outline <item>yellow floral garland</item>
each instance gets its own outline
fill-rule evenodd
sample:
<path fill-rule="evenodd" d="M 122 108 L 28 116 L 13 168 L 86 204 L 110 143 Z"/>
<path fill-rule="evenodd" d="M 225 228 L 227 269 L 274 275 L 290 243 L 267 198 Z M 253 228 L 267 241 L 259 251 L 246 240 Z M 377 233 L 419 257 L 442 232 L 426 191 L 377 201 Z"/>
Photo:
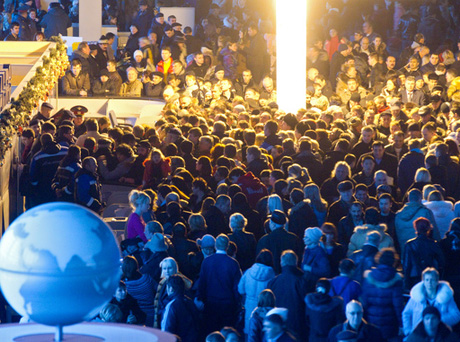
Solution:
<path fill-rule="evenodd" d="M 7 150 L 12 147 L 12 139 L 14 135 L 22 132 L 23 126 L 28 124 L 33 110 L 38 107 L 40 101 L 46 101 L 48 98 L 52 89 L 60 78 L 64 76 L 69 64 L 65 42 L 59 37 L 51 37 L 50 41 L 55 42 L 56 46 L 50 49 L 49 57 L 44 56 L 42 66 L 37 67 L 35 75 L 29 81 L 19 95 L 17 99 L 13 99 L 9 107 L 0 113 L 0 166 L 3 166 L 3 162 Z"/>

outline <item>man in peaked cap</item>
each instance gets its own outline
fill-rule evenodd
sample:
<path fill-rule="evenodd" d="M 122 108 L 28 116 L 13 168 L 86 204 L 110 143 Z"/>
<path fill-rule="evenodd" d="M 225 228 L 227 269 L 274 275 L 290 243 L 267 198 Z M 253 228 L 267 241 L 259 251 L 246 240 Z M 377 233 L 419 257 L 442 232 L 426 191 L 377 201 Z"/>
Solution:
<path fill-rule="evenodd" d="M 19 33 L 19 40 L 24 41 L 32 41 L 35 33 L 36 33 L 36 29 L 35 24 L 29 17 L 28 19 L 28 14 L 29 6 L 25 5 L 22 5 L 17 9 L 18 13 L 14 18 L 14 20 L 18 22 L 20 26 Z"/>
<path fill-rule="evenodd" d="M 49 121 L 50 119 L 50 115 L 51 111 L 55 108 L 49 103 L 47 102 L 44 102 L 41 107 L 40 111 L 34 116 L 33 115 L 32 119 L 36 119 L 44 121 Z"/>
<path fill-rule="evenodd" d="M 86 133 L 86 128 L 84 120 L 84 116 L 88 111 L 89 110 L 85 107 L 80 105 L 78 105 L 73 107 L 69 110 L 77 117 L 73 119 L 73 120 L 75 127 L 75 137 L 79 138 L 78 137 Z"/>
<path fill-rule="evenodd" d="M 280 273 L 281 269 L 280 258 L 283 251 L 290 249 L 295 251 L 297 255 L 301 255 L 302 251 L 302 242 L 296 235 L 286 230 L 285 227 L 287 220 L 285 213 L 279 210 L 275 210 L 270 217 L 269 226 L 271 233 L 265 235 L 258 241 L 256 255 L 258 255 L 262 249 L 267 248 L 272 252 L 274 260 L 274 268 L 275 272 Z"/>

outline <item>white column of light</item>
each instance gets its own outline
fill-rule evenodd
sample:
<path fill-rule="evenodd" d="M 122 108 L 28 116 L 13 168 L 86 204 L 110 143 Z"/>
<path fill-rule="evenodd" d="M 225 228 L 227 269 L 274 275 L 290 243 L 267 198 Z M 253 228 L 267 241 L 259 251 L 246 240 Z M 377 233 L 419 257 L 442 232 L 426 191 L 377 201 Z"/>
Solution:
<path fill-rule="evenodd" d="M 306 49 L 307 5 L 307 0 L 276 0 L 276 76 L 277 102 L 280 109 L 289 112 L 296 113 L 298 109 L 305 108 L 306 102 Z"/>

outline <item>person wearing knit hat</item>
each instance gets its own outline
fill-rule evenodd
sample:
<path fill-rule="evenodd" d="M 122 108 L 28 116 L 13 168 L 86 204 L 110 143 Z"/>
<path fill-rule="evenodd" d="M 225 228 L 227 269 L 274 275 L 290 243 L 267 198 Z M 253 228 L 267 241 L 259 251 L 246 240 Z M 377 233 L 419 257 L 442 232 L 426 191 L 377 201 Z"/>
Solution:
<path fill-rule="evenodd" d="M 306 276 L 311 279 L 315 283 L 320 277 L 330 277 L 330 264 L 327 255 L 325 251 L 320 245 L 320 241 L 323 234 L 322 230 L 318 227 L 314 227 L 305 229 L 304 235 L 304 239 L 305 249 L 303 259 L 301 266 L 304 271 L 307 272 Z"/>

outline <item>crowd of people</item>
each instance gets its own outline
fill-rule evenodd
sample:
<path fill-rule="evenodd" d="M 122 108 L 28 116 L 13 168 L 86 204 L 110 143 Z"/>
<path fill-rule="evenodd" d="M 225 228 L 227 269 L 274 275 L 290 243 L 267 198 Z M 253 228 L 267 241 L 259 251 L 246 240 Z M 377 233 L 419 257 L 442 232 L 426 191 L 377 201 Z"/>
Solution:
<path fill-rule="evenodd" d="M 272 22 L 251 7 L 251 1 L 212 1 L 196 28 L 183 28 L 173 15 L 166 19 L 149 1 L 140 0 L 138 9 L 124 23 L 132 33 L 121 54 L 110 49 L 114 35 L 103 36 L 95 45 L 82 42 L 71 57 L 71 65 L 61 83 L 64 96 L 143 96 L 165 100 L 161 118 L 155 124 L 113 128 L 107 118 L 85 119 L 88 110 L 80 104 L 51 116 L 54 107 L 46 101 L 22 132 L 24 170 L 20 184 L 28 208 L 51 201 L 74 201 L 102 215 L 105 207 L 100 184 L 115 183 L 133 187 L 128 199 L 132 209 L 121 246 L 123 252 L 122 277 L 114 299 L 99 313 L 99 320 L 145 325 L 173 333 L 182 341 L 360 341 L 459 341 L 460 312 L 460 201 L 460 63 L 457 59 L 457 2 L 370 2 L 364 6 L 358 1 L 329 1 L 312 23 L 308 50 L 306 107 L 287 114 L 276 103 Z"/>

